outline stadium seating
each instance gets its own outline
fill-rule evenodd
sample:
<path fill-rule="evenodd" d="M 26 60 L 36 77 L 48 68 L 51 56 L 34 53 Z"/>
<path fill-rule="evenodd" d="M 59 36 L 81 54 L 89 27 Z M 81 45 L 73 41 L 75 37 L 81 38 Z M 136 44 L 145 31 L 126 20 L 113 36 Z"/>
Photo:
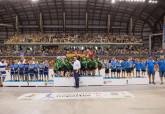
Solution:
<path fill-rule="evenodd" d="M 67 33 L 65 34 L 61 33 L 57 34 L 49 34 L 37 33 L 34 33 L 30 34 L 20 34 L 12 36 L 8 39 L 6 43 L 142 43 L 142 39 L 140 38 L 136 38 L 135 36 L 125 35 L 120 35 L 102 34 L 71 34 Z"/>

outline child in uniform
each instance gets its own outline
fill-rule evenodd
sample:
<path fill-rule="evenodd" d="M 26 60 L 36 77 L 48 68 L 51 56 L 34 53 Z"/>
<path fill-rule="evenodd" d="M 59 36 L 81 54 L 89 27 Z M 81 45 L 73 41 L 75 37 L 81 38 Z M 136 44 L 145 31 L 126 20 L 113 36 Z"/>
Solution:
<path fill-rule="evenodd" d="M 149 84 L 155 84 L 155 67 L 154 69 L 155 64 L 156 64 L 154 60 L 150 57 L 146 63 L 148 71 Z M 151 83 L 151 79 L 152 77 L 152 81 Z"/>
<path fill-rule="evenodd" d="M 126 60 L 124 58 L 123 61 L 121 63 L 122 74 L 122 78 L 125 78 L 126 66 Z"/>
<path fill-rule="evenodd" d="M 19 79 L 23 81 L 24 79 L 24 64 L 22 60 L 21 60 L 18 66 L 19 74 Z"/>
<path fill-rule="evenodd" d="M 127 77 L 130 78 L 131 78 L 131 73 L 133 65 L 132 66 L 133 63 L 129 58 L 126 63 L 126 67 Z"/>
<path fill-rule="evenodd" d="M 39 78 L 38 79 L 39 67 L 37 60 L 34 65 L 34 70 L 35 80 L 38 80 Z"/>
<path fill-rule="evenodd" d="M 7 63 L 6 64 L 5 60 L 2 60 L 0 63 L 0 75 L 1 73 L 0 78 L 1 83 L 3 83 L 4 82 L 6 77 L 6 73 Z"/>
<path fill-rule="evenodd" d="M 39 74 L 40 80 L 43 80 L 44 72 L 44 65 L 41 61 L 39 65 L 38 64 L 39 70 Z"/>
<path fill-rule="evenodd" d="M 145 59 L 142 59 L 140 65 L 141 65 L 142 77 L 145 77 L 146 71 L 146 63 Z"/>
<path fill-rule="evenodd" d="M 111 62 L 111 77 L 113 78 L 117 77 L 115 76 L 116 74 L 116 59 L 114 57 Z"/>
<path fill-rule="evenodd" d="M 29 78 L 29 64 L 27 60 L 26 59 L 24 66 L 24 72 L 25 80 L 27 80 L 28 82 Z"/>
<path fill-rule="evenodd" d="M 19 67 L 18 62 L 19 61 L 15 60 L 15 63 L 13 67 L 14 67 L 14 79 L 15 81 L 19 81 Z"/>
<path fill-rule="evenodd" d="M 140 77 L 140 73 L 141 67 L 139 59 L 136 59 L 135 64 L 136 73 L 136 77 Z"/>
<path fill-rule="evenodd" d="M 12 62 L 12 64 L 10 66 L 10 72 L 11 80 L 14 80 L 14 62 Z"/>
<path fill-rule="evenodd" d="M 47 60 L 45 60 L 44 65 L 44 76 L 45 80 L 47 80 L 48 82 L 49 78 L 49 65 Z"/>
<path fill-rule="evenodd" d="M 164 56 L 161 56 L 159 61 L 157 63 L 159 67 L 159 75 L 161 80 L 161 84 L 165 83 L 163 82 L 163 78 L 165 77 L 165 61 Z"/>
<path fill-rule="evenodd" d="M 121 63 L 119 59 L 117 59 L 116 65 L 117 77 L 118 78 L 120 78 L 121 68 Z"/>
<path fill-rule="evenodd" d="M 34 68 L 35 66 L 33 61 L 31 59 L 29 66 L 29 72 L 30 80 L 33 80 L 34 79 L 35 71 L 34 73 Z"/>

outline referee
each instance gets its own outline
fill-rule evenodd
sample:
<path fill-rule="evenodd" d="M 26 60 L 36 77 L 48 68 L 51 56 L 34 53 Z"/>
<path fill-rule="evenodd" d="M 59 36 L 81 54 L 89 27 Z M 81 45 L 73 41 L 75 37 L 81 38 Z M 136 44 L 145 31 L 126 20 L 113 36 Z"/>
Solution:
<path fill-rule="evenodd" d="M 74 56 L 74 61 L 73 66 L 74 74 L 75 84 L 75 88 L 79 88 L 79 75 L 80 77 L 79 71 L 81 67 L 80 61 L 75 57 Z"/>

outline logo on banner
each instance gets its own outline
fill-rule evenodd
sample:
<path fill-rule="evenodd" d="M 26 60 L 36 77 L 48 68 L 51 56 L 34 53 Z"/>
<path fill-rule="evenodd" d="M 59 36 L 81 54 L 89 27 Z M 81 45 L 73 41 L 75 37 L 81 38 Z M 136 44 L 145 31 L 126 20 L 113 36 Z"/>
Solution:
<path fill-rule="evenodd" d="M 110 99 L 117 98 L 132 98 L 134 97 L 133 94 L 130 93 L 126 91 L 122 91 L 118 92 L 75 92 L 59 93 L 28 93 L 23 95 L 18 98 L 18 100 L 55 100 L 70 99 L 99 99 L 112 98 Z"/>

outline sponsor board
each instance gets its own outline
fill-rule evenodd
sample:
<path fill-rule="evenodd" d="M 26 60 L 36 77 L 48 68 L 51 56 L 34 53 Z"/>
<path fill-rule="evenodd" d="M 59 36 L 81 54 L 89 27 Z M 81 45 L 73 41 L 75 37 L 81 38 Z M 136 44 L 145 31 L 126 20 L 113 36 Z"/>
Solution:
<path fill-rule="evenodd" d="M 117 85 L 115 86 L 120 85 L 141 85 L 148 84 L 148 78 L 136 78 L 120 79 L 105 78 L 101 77 L 80 77 L 80 86 L 100 86 L 105 85 L 110 86 Z M 16 81 L 6 81 L 2 84 L 5 86 L 39 86 L 44 87 L 49 86 L 66 87 L 71 87 L 75 85 L 75 81 L 73 77 L 55 77 L 54 80 L 46 81 L 18 81 L 20 82 Z"/>
<path fill-rule="evenodd" d="M 121 91 L 117 92 L 75 92 L 59 93 L 28 93 L 23 95 L 19 97 L 18 96 L 18 100 L 60 100 L 75 99 L 116 99 L 129 98 L 133 98 L 134 96 L 134 95 L 126 91 Z"/>
<path fill-rule="evenodd" d="M 27 83 L 30 84 L 27 86 L 54 86 L 54 81 L 52 80 L 53 81 L 49 80 L 51 81 L 39 81 L 41 82 L 35 81 L 37 82 L 33 81 L 35 82 L 31 82 Z"/>
<path fill-rule="evenodd" d="M 131 85 L 147 85 L 148 83 L 148 78 L 146 77 L 142 78 L 136 78 L 128 79 L 128 84 Z"/>
<path fill-rule="evenodd" d="M 21 82 L 11 81 L 5 81 L 4 83 L 3 81 L 3 86 L 7 86 L 5 87 L 10 86 L 14 86 L 19 87 L 24 86 L 28 86 L 28 83 L 27 82 L 19 81 Z"/>
<path fill-rule="evenodd" d="M 103 77 L 100 76 L 100 77 L 85 76 L 83 77 L 78 78 L 80 79 L 80 86 L 84 86 L 97 85 L 103 85 Z M 54 80 L 54 86 L 74 86 L 75 84 L 75 82 L 74 77 L 55 77 Z"/>
<path fill-rule="evenodd" d="M 3 86 L 9 86 L 7 87 L 12 86 L 18 87 L 25 86 L 30 86 L 28 87 L 33 86 L 40 86 L 38 87 L 42 86 L 40 87 L 50 86 L 54 86 L 54 81 L 53 80 L 47 81 L 17 81 L 7 80 L 9 81 L 5 81 L 3 84 Z"/>
<path fill-rule="evenodd" d="M 106 78 L 108 79 L 104 78 L 104 85 L 144 85 L 148 84 L 148 78 L 146 77 L 142 77 L 140 78 L 130 78 L 120 79 L 116 79 Z"/>
<path fill-rule="evenodd" d="M 104 78 L 104 85 L 127 85 L 128 84 L 128 80 L 126 79 L 108 79 Z"/>

